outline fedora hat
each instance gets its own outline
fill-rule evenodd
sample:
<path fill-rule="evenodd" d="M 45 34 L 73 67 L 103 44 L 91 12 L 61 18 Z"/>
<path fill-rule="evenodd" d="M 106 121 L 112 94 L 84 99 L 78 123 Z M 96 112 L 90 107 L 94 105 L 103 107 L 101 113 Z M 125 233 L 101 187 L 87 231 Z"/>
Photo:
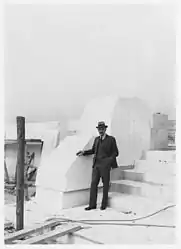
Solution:
<path fill-rule="evenodd" d="M 95 128 L 107 128 L 109 126 L 105 125 L 105 122 L 101 121 L 99 123 L 98 121 L 98 126 Z"/>

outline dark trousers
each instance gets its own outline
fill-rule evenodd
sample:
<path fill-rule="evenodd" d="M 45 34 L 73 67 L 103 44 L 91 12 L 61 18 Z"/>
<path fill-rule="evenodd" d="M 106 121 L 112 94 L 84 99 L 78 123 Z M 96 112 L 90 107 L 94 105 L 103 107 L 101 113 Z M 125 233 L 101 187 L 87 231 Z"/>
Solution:
<path fill-rule="evenodd" d="M 92 207 L 96 207 L 97 201 L 97 199 L 98 185 L 101 177 L 103 184 L 103 197 L 101 206 L 104 207 L 106 207 L 108 203 L 108 195 L 110 179 L 110 168 L 101 166 L 95 166 L 92 171 L 92 177 L 90 193 L 90 197 L 89 206 Z"/>

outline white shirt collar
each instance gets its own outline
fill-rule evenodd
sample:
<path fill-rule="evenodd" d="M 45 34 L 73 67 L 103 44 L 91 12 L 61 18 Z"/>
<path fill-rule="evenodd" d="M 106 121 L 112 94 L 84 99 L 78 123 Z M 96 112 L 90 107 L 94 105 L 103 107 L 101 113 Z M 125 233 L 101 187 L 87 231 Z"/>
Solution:
<path fill-rule="evenodd" d="M 106 132 L 102 138 L 102 140 L 104 140 L 106 136 Z M 100 137 L 101 139 L 101 136 Z"/>

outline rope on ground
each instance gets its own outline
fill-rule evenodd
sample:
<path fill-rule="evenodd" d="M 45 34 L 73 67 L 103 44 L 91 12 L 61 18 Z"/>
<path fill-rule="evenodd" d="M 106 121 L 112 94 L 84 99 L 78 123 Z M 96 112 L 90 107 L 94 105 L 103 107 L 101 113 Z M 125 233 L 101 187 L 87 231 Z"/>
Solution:
<path fill-rule="evenodd" d="M 149 214 L 148 215 L 137 218 L 129 219 L 123 219 L 125 220 L 118 219 L 114 220 L 116 219 L 112 220 L 111 219 L 109 220 L 105 220 L 101 219 L 100 221 L 100 219 L 94 220 L 87 220 L 83 219 L 79 220 L 72 220 L 67 218 L 63 218 L 61 217 L 62 220 L 73 222 L 80 222 L 78 223 L 85 222 L 90 222 L 92 223 L 101 221 L 99 222 L 109 222 L 107 223 L 112 222 L 132 222 L 145 219 L 151 217 L 168 209 L 175 207 L 177 205 L 170 205 L 168 206 L 167 206 L 153 213 Z"/>
<path fill-rule="evenodd" d="M 126 226 L 141 226 L 150 227 L 171 228 L 176 228 L 176 226 L 174 225 L 166 225 L 156 224 L 152 224 L 144 223 L 146 224 L 136 223 L 129 223 L 119 222 L 121 221 L 117 222 L 106 222 L 103 220 L 98 221 L 96 222 L 86 221 L 72 220 L 66 219 L 62 219 L 61 222 L 65 222 L 68 223 L 66 222 L 78 223 L 86 225 L 109 225 Z M 91 228 L 90 226 L 89 228 Z M 85 229 L 84 227 L 83 229 Z"/>
<path fill-rule="evenodd" d="M 116 223 L 111 222 L 113 223 L 109 222 L 78 222 L 82 224 L 93 225 L 110 225 L 125 226 L 138 226 L 151 227 L 166 228 L 175 228 L 176 226 L 172 225 L 168 225 L 152 224 L 148 224 L 132 223 L 120 223 L 120 222 L 118 223 L 114 222 Z"/>
<path fill-rule="evenodd" d="M 123 220 L 102 220 L 107 222 L 110 221 L 122 221 L 120 222 L 125 221 L 125 222 L 132 221 L 130 222 L 135 221 L 142 220 L 148 218 L 149 218 L 166 210 L 172 208 L 176 206 L 177 205 L 171 205 L 167 206 L 157 211 L 152 213 L 145 216 L 140 217 L 131 219 Z M 89 221 L 87 222 L 91 221 L 95 221 L 96 222 L 101 220 L 79 220 L 82 221 L 87 221 L 85 222 Z"/>

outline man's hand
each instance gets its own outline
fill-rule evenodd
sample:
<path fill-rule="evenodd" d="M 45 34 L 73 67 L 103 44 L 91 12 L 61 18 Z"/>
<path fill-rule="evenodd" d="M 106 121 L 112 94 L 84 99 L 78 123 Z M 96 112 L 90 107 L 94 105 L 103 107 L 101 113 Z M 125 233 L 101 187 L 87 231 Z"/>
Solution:
<path fill-rule="evenodd" d="M 80 151 L 75 154 L 78 156 L 83 156 L 83 151 Z"/>

